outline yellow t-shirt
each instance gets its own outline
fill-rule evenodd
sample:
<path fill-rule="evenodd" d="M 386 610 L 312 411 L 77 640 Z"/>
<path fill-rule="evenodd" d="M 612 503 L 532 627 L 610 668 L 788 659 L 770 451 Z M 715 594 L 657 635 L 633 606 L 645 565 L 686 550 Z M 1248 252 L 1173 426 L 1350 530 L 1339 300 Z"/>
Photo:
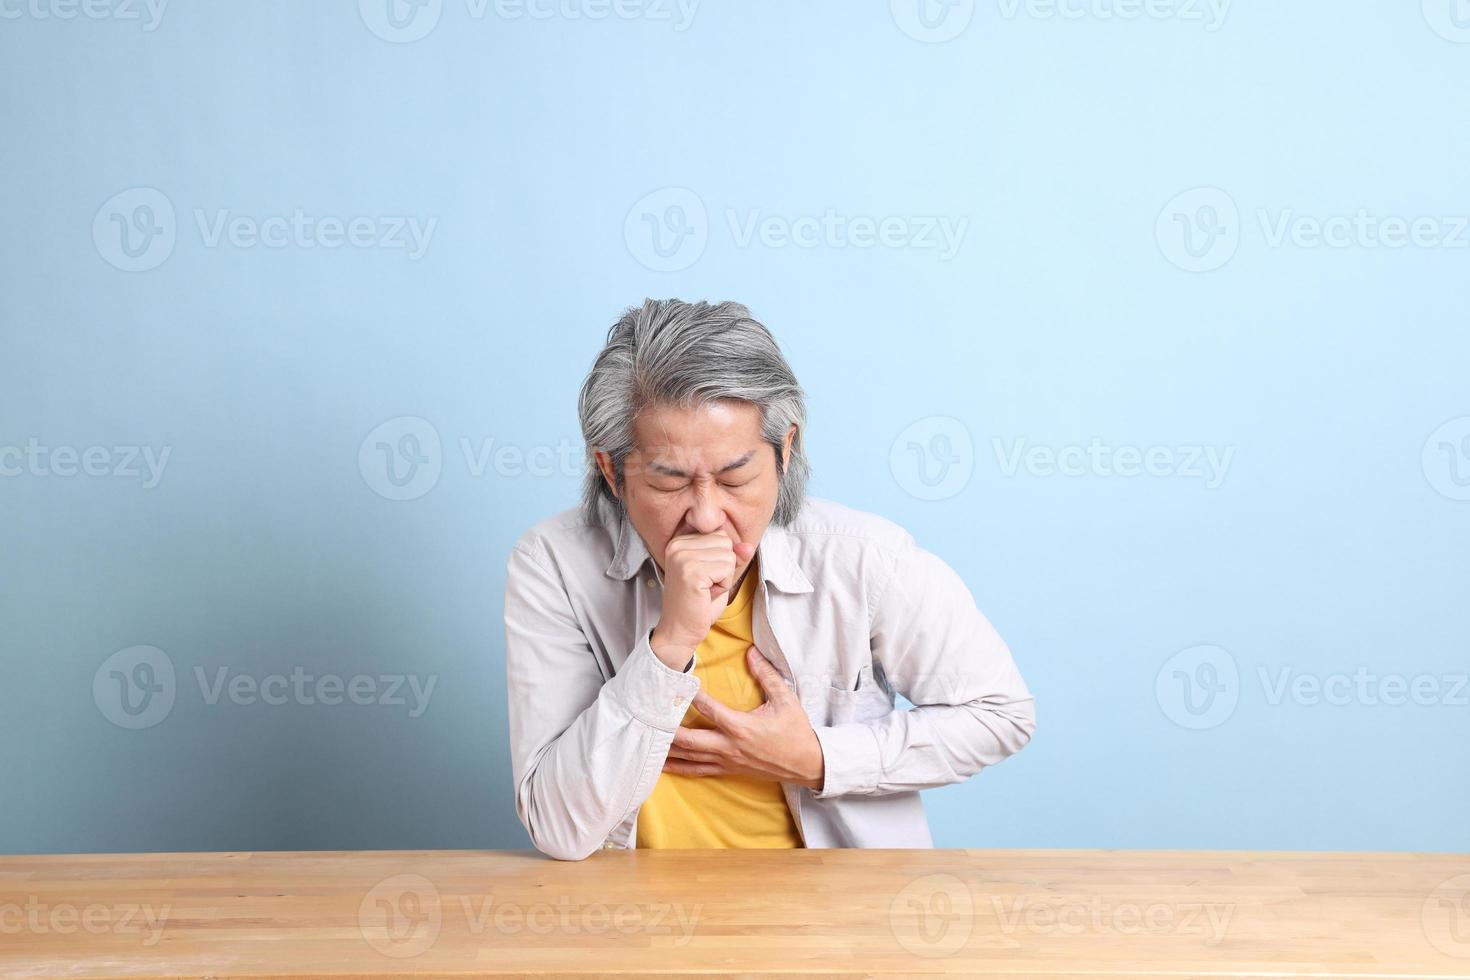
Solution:
<path fill-rule="evenodd" d="M 780 782 L 741 775 L 691 776 L 662 771 L 652 793 L 642 806 L 637 817 L 636 848 L 783 848 L 804 846 Z M 749 711 L 766 702 L 763 690 L 749 671 L 745 656 L 752 641 L 752 601 L 759 574 L 753 562 L 739 589 L 696 650 L 695 672 L 705 693 L 735 710 Z M 686 727 L 712 729 L 714 725 L 691 704 L 682 722 Z"/>

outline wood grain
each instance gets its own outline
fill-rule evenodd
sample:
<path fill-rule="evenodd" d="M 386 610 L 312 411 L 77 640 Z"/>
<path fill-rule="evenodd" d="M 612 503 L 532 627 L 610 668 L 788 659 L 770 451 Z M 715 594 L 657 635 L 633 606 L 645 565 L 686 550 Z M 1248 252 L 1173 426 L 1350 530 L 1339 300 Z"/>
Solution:
<path fill-rule="evenodd" d="M 815 850 L 600 851 L 583 862 L 556 862 L 529 851 L 236 853 L 30 856 L 0 857 L 0 975 L 11 977 L 373 977 L 397 975 L 866 976 L 934 974 L 1043 977 L 1160 976 L 1470 977 L 1470 854 L 1113 851 Z"/>

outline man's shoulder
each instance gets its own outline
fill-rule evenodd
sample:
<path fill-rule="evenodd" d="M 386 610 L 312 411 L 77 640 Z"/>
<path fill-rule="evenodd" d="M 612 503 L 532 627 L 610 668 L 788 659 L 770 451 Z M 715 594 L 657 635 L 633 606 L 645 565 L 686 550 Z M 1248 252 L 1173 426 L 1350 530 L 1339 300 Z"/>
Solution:
<path fill-rule="evenodd" d="M 570 549 L 598 553 L 605 552 L 611 557 L 611 539 L 607 528 L 603 522 L 589 522 L 580 506 L 573 506 L 540 519 L 519 535 L 513 544 L 513 549 L 529 553 L 535 557 L 543 559 Z"/>
<path fill-rule="evenodd" d="M 912 534 L 897 522 L 876 513 L 861 510 L 830 499 L 808 495 L 797 515 L 786 527 L 788 533 L 805 544 L 815 546 L 874 548 L 896 552 L 915 543 Z"/>

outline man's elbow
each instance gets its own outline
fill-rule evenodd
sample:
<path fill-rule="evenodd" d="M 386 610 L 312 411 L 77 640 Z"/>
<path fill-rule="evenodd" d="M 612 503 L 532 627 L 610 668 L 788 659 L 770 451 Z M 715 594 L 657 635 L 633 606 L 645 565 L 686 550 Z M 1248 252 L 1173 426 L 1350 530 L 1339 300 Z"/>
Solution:
<path fill-rule="evenodd" d="M 983 766 L 995 764 L 1017 753 L 1029 743 L 1036 728 L 1034 699 L 1028 698 L 1001 704 L 980 702 L 970 705 L 977 719 L 983 725 L 987 735 L 988 748 L 975 760 L 978 764 L 976 771 Z"/>
<path fill-rule="evenodd" d="M 559 820 L 553 815 L 549 818 L 536 804 L 527 787 L 527 793 L 518 809 L 518 814 L 536 850 L 553 859 L 564 861 L 582 861 L 600 848 L 602 841 L 580 831 L 566 819 Z"/>
<path fill-rule="evenodd" d="M 1016 709 L 1012 716 L 1012 720 L 1017 732 L 1018 740 L 1014 750 L 1019 752 L 1031 739 L 1036 727 L 1036 718 L 1034 697 L 1017 704 Z"/>
<path fill-rule="evenodd" d="M 537 839 L 533 834 L 533 843 L 539 851 L 547 856 L 556 860 L 574 862 L 584 860 L 599 848 L 594 845 L 587 845 L 581 842 L 570 842 L 554 839 Z"/>

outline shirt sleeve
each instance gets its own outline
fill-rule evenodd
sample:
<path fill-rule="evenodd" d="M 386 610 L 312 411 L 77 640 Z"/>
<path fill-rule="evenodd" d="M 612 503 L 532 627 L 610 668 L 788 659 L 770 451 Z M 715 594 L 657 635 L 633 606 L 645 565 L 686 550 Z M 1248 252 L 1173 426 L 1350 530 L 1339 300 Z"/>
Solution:
<path fill-rule="evenodd" d="M 874 720 L 815 729 L 823 750 L 825 771 L 823 789 L 812 794 L 817 800 L 847 795 L 881 795 L 932 788 L 960 782 L 1016 753 L 1028 742 L 1035 728 L 1034 698 L 1024 682 L 1006 644 L 978 608 L 961 577 L 940 558 L 918 546 L 909 538 L 893 564 L 893 572 L 874 607 L 869 637 L 875 677 L 887 690 L 900 692 L 915 706 L 909 710 L 891 710 Z"/>
<path fill-rule="evenodd" d="M 701 682 L 691 671 L 694 660 L 681 672 L 668 667 L 654 653 L 645 633 L 614 675 L 606 680 L 575 615 L 563 583 L 545 556 L 518 542 L 508 559 L 504 606 L 509 730 L 517 814 L 537 849 L 558 860 L 581 860 L 600 848 L 610 832 L 647 799 L 658 779 L 675 732 Z"/>

